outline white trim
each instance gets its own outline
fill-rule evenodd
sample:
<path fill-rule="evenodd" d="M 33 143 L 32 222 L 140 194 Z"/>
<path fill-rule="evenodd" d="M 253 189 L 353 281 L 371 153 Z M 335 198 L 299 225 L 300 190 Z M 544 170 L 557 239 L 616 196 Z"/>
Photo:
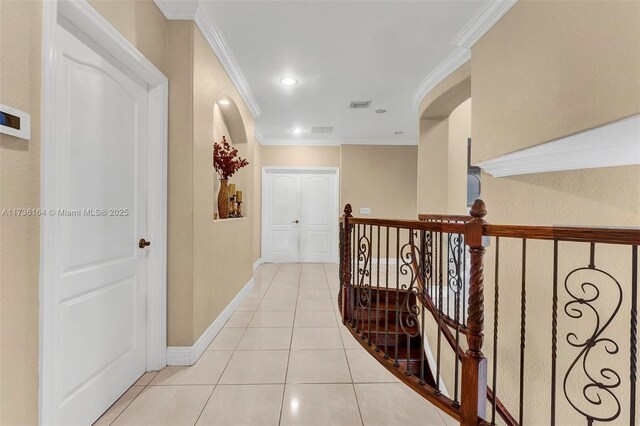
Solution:
<path fill-rule="evenodd" d="M 229 77 L 242 97 L 254 118 L 257 118 L 262 112 L 231 50 L 222 34 L 217 27 L 214 20 L 203 8 L 199 2 L 194 19 L 203 35 L 215 53 Z"/>
<path fill-rule="evenodd" d="M 261 144 L 264 146 L 339 146 L 340 144 L 338 141 L 329 139 L 299 139 L 293 138 L 289 139 L 285 138 L 262 138 Z"/>
<path fill-rule="evenodd" d="M 469 49 L 515 4 L 517 0 L 493 0 L 488 2 L 483 6 L 479 10 L 468 22 L 452 41 L 451 44 Z"/>
<path fill-rule="evenodd" d="M 640 114 L 631 117 L 522 150 L 477 163 L 484 171 L 495 177 L 500 177 L 536 173 L 640 164 Z"/>
<path fill-rule="evenodd" d="M 408 146 L 416 146 L 419 140 L 412 138 L 384 139 L 349 138 L 323 139 L 271 138 L 261 139 L 260 141 L 263 146 L 329 146 L 352 145 L 379 145 Z"/>
<path fill-rule="evenodd" d="M 55 109 L 55 89 L 56 31 L 58 14 L 63 16 L 135 75 L 149 85 L 149 92 L 148 201 L 149 207 L 148 234 L 153 243 L 148 255 L 147 324 L 147 370 L 157 370 L 166 366 L 166 250 L 167 202 L 168 79 L 104 18 L 84 0 L 52 0 L 43 3 L 43 53 L 41 123 L 41 208 L 46 209 L 54 204 L 53 186 L 56 170 L 54 125 Z M 51 244 L 55 233 L 54 223 L 51 217 L 42 216 L 40 223 L 40 279 L 39 418 L 39 424 L 48 424 L 53 408 L 51 404 L 54 365 L 50 355 L 54 343 L 53 329 L 54 321 L 52 308 L 48 304 L 53 298 L 53 287 L 49 282 L 52 276 Z"/>
<path fill-rule="evenodd" d="M 264 139 L 261 132 L 258 129 L 254 127 L 254 137 L 256 141 L 257 142 L 261 145 L 264 145 Z"/>
<path fill-rule="evenodd" d="M 198 5 L 198 0 L 182 0 L 178 1 L 174 0 L 154 0 L 157 6 L 166 18 L 170 20 L 192 20 L 196 13 Z"/>
<path fill-rule="evenodd" d="M 414 92 L 411 100 L 413 108 L 416 114 L 418 114 L 421 102 L 428 93 L 438 84 L 472 58 L 470 49 L 456 47 L 444 60 L 423 79 Z"/>
<path fill-rule="evenodd" d="M 214 19 L 203 7 L 202 3 L 197 0 L 178 1 L 172 0 L 154 0 L 156 5 L 167 19 L 186 20 L 193 20 L 201 31 L 204 37 L 212 49 L 228 75 L 249 109 L 254 118 L 257 118 L 262 112 L 236 60 L 234 55 L 216 24 Z"/>
<path fill-rule="evenodd" d="M 415 113 L 418 114 L 421 102 L 424 98 L 433 88 L 470 59 L 472 46 L 515 4 L 517 0 L 490 0 L 473 16 L 463 28 L 454 38 L 451 43 L 455 48 L 443 61 L 424 78 L 415 90 L 411 100 Z"/>
<path fill-rule="evenodd" d="M 211 324 L 192 346 L 168 346 L 166 352 L 167 365 L 178 365 L 187 366 L 195 364 L 200 357 L 201 357 L 235 311 L 244 298 L 247 296 L 254 286 L 254 278 L 252 277 L 234 298 Z"/>
<path fill-rule="evenodd" d="M 253 271 L 256 271 L 261 264 L 265 263 L 263 259 L 262 258 L 258 258 L 253 264 Z"/>

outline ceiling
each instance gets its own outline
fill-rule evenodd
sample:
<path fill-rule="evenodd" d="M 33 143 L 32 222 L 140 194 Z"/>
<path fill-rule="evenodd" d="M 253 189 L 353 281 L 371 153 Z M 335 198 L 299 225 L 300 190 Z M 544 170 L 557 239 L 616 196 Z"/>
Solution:
<path fill-rule="evenodd" d="M 470 57 L 469 48 L 510 6 L 515 0 L 427 1 L 259 1 L 154 0 L 168 17 L 183 19 L 192 16 L 207 38 L 256 117 L 256 134 L 263 144 L 416 144 L 418 137 L 417 105 L 428 90 Z M 349 109 L 351 101 L 372 101 L 368 109 Z M 286 87 L 278 81 L 284 76 L 294 76 L 299 83 Z M 321 134 L 311 132 L 311 127 L 333 127 L 333 132 Z M 293 134 L 296 128 L 303 129 L 301 134 Z M 375 109 L 385 109 L 386 113 L 376 113 Z"/>

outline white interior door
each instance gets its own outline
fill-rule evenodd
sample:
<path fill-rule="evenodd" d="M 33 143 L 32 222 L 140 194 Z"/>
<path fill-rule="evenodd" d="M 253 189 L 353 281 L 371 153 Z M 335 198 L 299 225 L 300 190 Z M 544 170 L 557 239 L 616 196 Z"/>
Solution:
<path fill-rule="evenodd" d="M 124 71 L 118 63 L 113 63 L 98 54 L 82 34 L 58 27 L 56 37 L 56 72 L 55 159 L 56 163 L 55 204 L 59 210 L 53 219 L 53 272 L 53 336 L 50 343 L 51 360 L 44 359 L 45 367 L 54 370 L 52 388 L 42 393 L 53 400 L 45 405 L 52 408 L 45 421 L 57 424 L 92 424 L 146 369 L 146 331 L 147 253 L 151 248 L 139 248 L 139 240 L 147 236 L 147 176 L 148 88 Z"/>
<path fill-rule="evenodd" d="M 337 170 L 274 170 L 265 170 L 263 177 L 263 259 L 268 262 L 337 262 L 337 206 L 338 202 L 337 177 Z"/>

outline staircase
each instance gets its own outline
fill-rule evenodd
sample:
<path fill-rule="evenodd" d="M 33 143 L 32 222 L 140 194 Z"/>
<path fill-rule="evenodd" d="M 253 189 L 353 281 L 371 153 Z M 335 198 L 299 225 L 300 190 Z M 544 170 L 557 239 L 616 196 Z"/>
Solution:
<path fill-rule="evenodd" d="M 406 374 L 410 373 L 421 378 L 430 385 L 435 387 L 435 382 L 422 344 L 423 340 L 421 335 L 420 324 L 414 321 L 409 306 L 417 306 L 417 298 L 415 294 L 406 290 L 400 290 L 375 287 L 358 289 L 354 292 L 357 298 L 359 292 L 367 292 L 366 299 L 370 300 L 366 306 L 355 306 L 353 319 L 359 333 L 360 339 L 368 345 L 373 345 L 376 350 L 386 354 L 393 359 L 395 364 L 402 365 L 406 370 Z"/>

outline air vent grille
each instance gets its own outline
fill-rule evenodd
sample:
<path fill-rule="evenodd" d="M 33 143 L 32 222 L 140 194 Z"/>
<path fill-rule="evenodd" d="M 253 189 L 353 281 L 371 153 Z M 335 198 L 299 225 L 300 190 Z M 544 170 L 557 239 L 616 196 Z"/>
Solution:
<path fill-rule="evenodd" d="M 312 127 L 311 129 L 311 133 L 320 134 L 329 134 L 333 133 L 334 129 L 333 127 L 323 127 L 319 126 L 321 127 Z"/>
<path fill-rule="evenodd" d="M 371 103 L 371 101 L 352 101 L 350 104 L 349 108 L 361 109 L 365 109 L 370 107 Z"/>

